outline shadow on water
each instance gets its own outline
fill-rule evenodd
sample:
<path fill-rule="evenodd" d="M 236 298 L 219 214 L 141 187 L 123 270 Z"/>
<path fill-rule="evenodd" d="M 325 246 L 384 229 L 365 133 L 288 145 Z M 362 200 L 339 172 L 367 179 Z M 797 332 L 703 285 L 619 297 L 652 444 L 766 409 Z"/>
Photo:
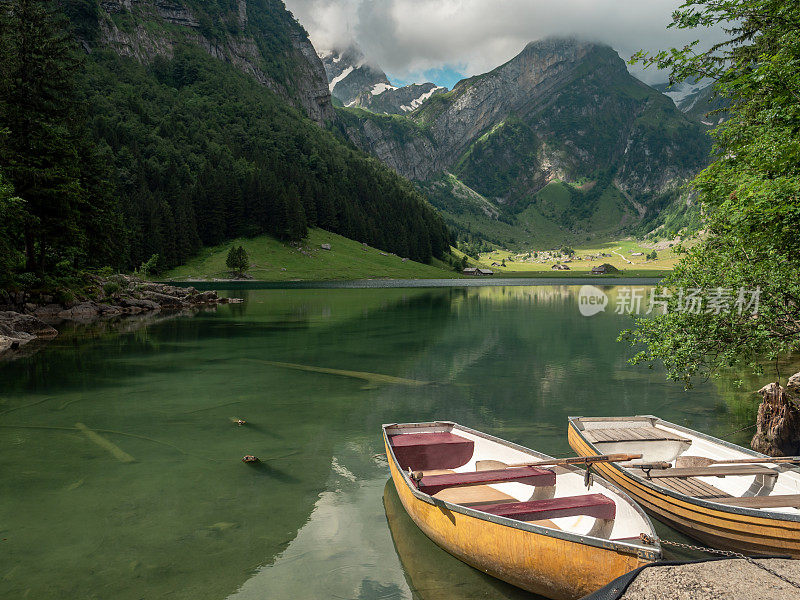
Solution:
<path fill-rule="evenodd" d="M 246 463 L 248 468 L 253 472 L 262 475 L 267 476 L 282 483 L 291 484 L 298 483 L 300 480 L 285 471 L 271 465 L 264 461 L 260 460 L 252 463 Z"/>

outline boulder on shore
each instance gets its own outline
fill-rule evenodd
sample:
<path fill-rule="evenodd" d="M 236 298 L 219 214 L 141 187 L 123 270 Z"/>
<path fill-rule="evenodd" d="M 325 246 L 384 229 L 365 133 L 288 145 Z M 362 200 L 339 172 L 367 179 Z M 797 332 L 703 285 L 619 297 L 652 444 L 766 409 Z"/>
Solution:
<path fill-rule="evenodd" d="M 38 338 L 52 338 L 58 335 L 57 330 L 33 315 L 23 314 L 11 311 L 0 311 L 0 354 L 8 350 L 13 350 Z"/>

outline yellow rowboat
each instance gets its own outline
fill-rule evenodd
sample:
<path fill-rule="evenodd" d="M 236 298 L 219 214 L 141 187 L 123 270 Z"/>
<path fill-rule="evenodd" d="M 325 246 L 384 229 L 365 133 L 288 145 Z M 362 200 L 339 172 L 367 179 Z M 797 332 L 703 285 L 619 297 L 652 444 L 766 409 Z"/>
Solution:
<path fill-rule="evenodd" d="M 583 471 L 570 466 L 486 468 L 487 460 L 512 465 L 551 459 L 547 455 L 450 422 L 423 423 L 383 425 L 384 441 L 392 479 L 403 507 L 419 528 L 440 547 L 471 566 L 521 588 L 554 599 L 576 599 L 594 591 L 622 574 L 661 558 L 660 545 L 649 518 L 622 490 L 594 476 L 587 490 Z M 639 536 L 644 533 L 654 541 L 650 544 L 644 543 Z"/>
<path fill-rule="evenodd" d="M 789 467 L 770 461 L 770 457 L 652 416 L 605 418 L 569 417 L 568 443 L 581 456 L 601 455 L 610 452 L 626 452 L 643 454 L 641 459 L 627 463 L 602 463 L 595 467 L 606 479 L 623 488 L 653 516 L 685 534 L 713 547 L 754 554 L 786 554 L 800 559 L 800 474 Z"/>

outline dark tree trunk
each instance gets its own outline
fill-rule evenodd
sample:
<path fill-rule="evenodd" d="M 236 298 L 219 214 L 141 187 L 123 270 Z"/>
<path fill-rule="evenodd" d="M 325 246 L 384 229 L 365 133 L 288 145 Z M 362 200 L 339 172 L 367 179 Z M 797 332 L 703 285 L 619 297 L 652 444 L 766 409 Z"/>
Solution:
<path fill-rule="evenodd" d="M 795 456 L 800 455 L 800 372 L 790 377 L 785 388 L 778 383 L 771 383 L 764 387 L 758 392 L 763 398 L 758 410 L 757 425 L 757 431 L 751 442 L 751 447 L 757 451 L 772 456 Z"/>

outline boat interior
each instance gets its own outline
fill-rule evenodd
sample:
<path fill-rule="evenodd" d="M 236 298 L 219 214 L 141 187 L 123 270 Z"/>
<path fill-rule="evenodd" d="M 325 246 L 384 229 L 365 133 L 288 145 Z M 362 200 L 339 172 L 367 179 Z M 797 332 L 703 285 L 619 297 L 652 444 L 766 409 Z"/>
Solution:
<path fill-rule="evenodd" d="M 722 443 L 673 426 L 655 417 L 644 416 L 612 418 L 573 418 L 572 423 L 600 453 L 641 453 L 643 458 L 621 466 L 663 488 L 688 496 L 732 506 L 800 515 L 800 472 L 792 465 L 764 462 L 721 464 L 717 461 L 729 461 L 762 460 L 743 448 Z M 647 468 L 658 463 L 667 463 L 654 468 Z"/>
<path fill-rule="evenodd" d="M 552 466 L 535 467 L 510 465 L 546 460 L 550 457 L 531 451 L 524 451 L 510 444 L 486 438 L 452 424 L 395 425 L 386 427 L 387 438 L 401 469 L 415 476 L 410 478 L 418 490 L 436 499 L 494 515 L 578 535 L 595 537 L 630 544 L 640 544 L 640 533 L 655 536 L 650 522 L 628 499 L 592 477 L 588 489 L 583 473 L 568 467 Z"/>

